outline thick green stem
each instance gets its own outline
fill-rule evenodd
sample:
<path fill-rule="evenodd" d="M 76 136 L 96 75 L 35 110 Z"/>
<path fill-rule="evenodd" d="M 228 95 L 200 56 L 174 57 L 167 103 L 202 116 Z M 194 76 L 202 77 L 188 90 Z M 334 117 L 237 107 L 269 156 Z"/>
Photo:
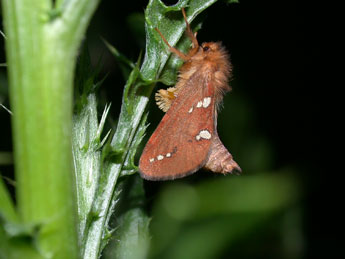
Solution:
<path fill-rule="evenodd" d="M 70 1 L 65 10 L 73 19 L 65 19 L 63 12 L 60 17 L 52 17 L 51 1 L 42 0 L 2 0 L 6 37 L 6 50 L 10 88 L 14 149 L 14 155 L 17 185 L 16 192 L 19 215 L 24 224 L 33 224 L 39 227 L 38 245 L 43 255 L 51 256 L 55 258 L 78 258 L 76 226 L 76 211 L 71 146 L 72 98 L 73 75 L 77 50 L 88 22 L 98 2 L 97 0 L 83 0 L 74 10 L 70 7 L 77 1 Z M 73 22 L 80 17 L 80 24 Z"/>

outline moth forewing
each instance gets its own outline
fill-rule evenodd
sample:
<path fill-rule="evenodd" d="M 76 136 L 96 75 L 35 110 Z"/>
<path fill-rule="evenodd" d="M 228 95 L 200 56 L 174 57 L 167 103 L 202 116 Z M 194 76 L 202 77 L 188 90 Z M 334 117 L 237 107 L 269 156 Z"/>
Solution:
<path fill-rule="evenodd" d="M 197 91 L 193 91 L 194 84 L 189 83 L 182 88 L 180 93 L 174 101 L 146 145 L 140 160 L 139 167 L 142 176 L 147 179 L 154 180 L 174 179 L 188 175 L 203 167 L 207 159 L 212 141 L 212 137 L 215 133 L 214 122 L 212 118 L 214 113 L 214 102 L 212 96 L 210 103 L 208 97 L 203 96 L 203 91 L 200 87 Z M 200 86 L 205 85 L 204 78 L 196 76 L 190 81 L 197 81 Z"/>

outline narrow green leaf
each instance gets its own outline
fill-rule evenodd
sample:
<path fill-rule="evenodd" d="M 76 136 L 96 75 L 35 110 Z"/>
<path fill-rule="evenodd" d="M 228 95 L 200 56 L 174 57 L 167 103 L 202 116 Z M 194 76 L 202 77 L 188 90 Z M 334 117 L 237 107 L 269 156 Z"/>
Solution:
<path fill-rule="evenodd" d="M 18 216 L 15 209 L 14 204 L 7 189 L 5 184 L 4 183 L 1 174 L 0 176 L 0 217 L 13 222 L 17 222 L 18 220 Z"/>
<path fill-rule="evenodd" d="M 121 53 L 113 46 L 105 40 L 103 38 L 103 41 L 112 54 L 114 55 L 119 64 L 123 75 L 125 79 L 127 79 L 132 68 L 133 69 L 135 66 L 136 65 L 125 56 Z"/>
<path fill-rule="evenodd" d="M 231 4 L 236 3 L 240 3 L 240 1 L 238 0 L 224 0 L 228 3 Z"/>
<path fill-rule="evenodd" d="M 136 259 L 147 258 L 148 250 L 150 241 L 149 230 L 149 224 L 150 220 L 144 211 L 144 200 L 145 198 L 143 186 L 143 181 L 137 174 L 124 179 L 118 187 L 122 191 L 119 197 L 120 201 L 116 207 L 116 211 L 114 216 L 116 224 L 113 226 L 114 230 L 113 238 L 110 242 L 109 246 L 105 251 L 105 259 L 109 258 L 126 259 Z"/>

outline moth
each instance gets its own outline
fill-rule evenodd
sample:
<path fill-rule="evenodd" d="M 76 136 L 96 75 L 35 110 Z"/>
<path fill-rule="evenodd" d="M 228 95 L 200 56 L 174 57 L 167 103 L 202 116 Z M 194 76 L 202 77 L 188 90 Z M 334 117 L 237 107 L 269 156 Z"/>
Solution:
<path fill-rule="evenodd" d="M 176 85 L 165 90 L 161 89 L 155 95 L 156 102 L 160 109 L 167 112 L 145 146 L 139 162 L 139 170 L 142 177 L 149 180 L 166 180 L 180 178 L 192 174 L 201 168 L 205 168 L 216 173 L 242 172 L 240 168 L 218 137 L 217 128 L 217 112 L 225 93 L 231 90 L 228 83 L 232 68 L 226 51 L 220 42 L 207 42 L 199 45 L 196 36 L 192 31 L 188 22 L 184 8 L 182 12 L 186 25 L 186 33 L 192 43 L 192 47 L 186 55 L 170 45 L 160 31 L 156 27 L 156 30 L 171 52 L 181 58 L 184 62 L 179 72 L 178 81 Z"/>

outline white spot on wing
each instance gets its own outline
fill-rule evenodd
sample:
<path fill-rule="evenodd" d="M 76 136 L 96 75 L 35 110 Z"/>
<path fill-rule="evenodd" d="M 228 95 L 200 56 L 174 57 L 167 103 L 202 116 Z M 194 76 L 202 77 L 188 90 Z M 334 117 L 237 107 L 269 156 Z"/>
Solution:
<path fill-rule="evenodd" d="M 198 141 L 202 138 L 207 140 L 211 139 L 211 135 L 212 136 L 210 132 L 207 130 L 201 130 L 197 136 L 196 135 L 196 140 L 198 140 Z"/>
<path fill-rule="evenodd" d="M 198 108 L 202 107 L 203 102 L 201 101 L 199 101 L 196 106 Z"/>
<path fill-rule="evenodd" d="M 211 133 L 207 130 L 201 130 L 199 134 L 201 138 L 206 139 L 210 139 L 211 137 Z"/>
<path fill-rule="evenodd" d="M 167 157 L 171 157 L 171 153 L 167 153 L 166 156 Z"/>
<path fill-rule="evenodd" d="M 193 105 L 189 110 L 188 113 L 192 113 L 193 109 Z"/>
<path fill-rule="evenodd" d="M 165 156 L 159 155 L 157 156 L 157 160 L 162 160 L 164 157 Z"/>
<path fill-rule="evenodd" d="M 205 97 L 203 100 L 203 108 L 206 108 L 210 105 L 211 101 L 211 97 Z"/>
<path fill-rule="evenodd" d="M 153 161 L 154 163 L 154 158 L 152 158 L 148 160 L 152 163 Z"/>

